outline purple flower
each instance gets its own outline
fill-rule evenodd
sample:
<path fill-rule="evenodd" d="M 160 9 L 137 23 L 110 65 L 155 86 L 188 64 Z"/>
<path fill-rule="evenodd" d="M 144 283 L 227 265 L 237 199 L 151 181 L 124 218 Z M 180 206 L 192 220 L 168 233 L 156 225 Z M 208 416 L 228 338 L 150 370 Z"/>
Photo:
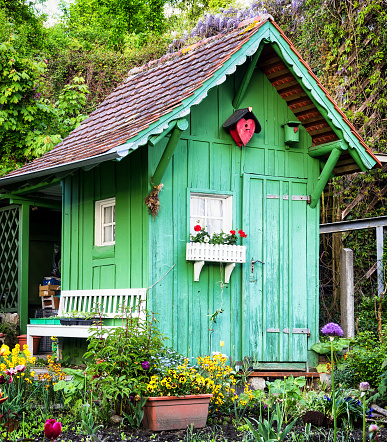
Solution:
<path fill-rule="evenodd" d="M 335 336 L 343 336 L 343 334 L 344 334 L 342 329 L 338 324 L 334 323 L 331 322 L 331 323 L 326 324 L 321 330 L 322 333 L 328 336 L 334 337 Z"/>
<path fill-rule="evenodd" d="M 141 364 L 142 368 L 145 370 L 149 370 L 150 365 L 148 361 L 143 361 Z"/>
<path fill-rule="evenodd" d="M 2 376 L 1 374 L 0 379 L 0 384 L 2 384 L 6 383 L 6 380 L 3 374 Z"/>
<path fill-rule="evenodd" d="M 367 382 L 361 382 L 359 386 L 359 390 L 363 392 L 365 392 L 369 390 L 370 388 L 370 384 Z"/>
<path fill-rule="evenodd" d="M 26 368 L 25 365 L 19 365 L 15 367 L 15 370 L 20 373 L 24 372 Z"/>

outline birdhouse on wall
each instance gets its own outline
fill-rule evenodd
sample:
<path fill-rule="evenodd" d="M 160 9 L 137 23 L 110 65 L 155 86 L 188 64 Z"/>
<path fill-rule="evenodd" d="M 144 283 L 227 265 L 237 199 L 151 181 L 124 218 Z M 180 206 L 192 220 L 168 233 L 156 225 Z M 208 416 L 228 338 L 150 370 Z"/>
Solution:
<path fill-rule="evenodd" d="M 252 106 L 247 108 L 241 109 L 236 110 L 226 121 L 223 125 L 223 128 L 229 132 L 231 136 L 239 147 L 246 146 L 252 137 L 254 133 L 259 133 L 261 130 L 261 126 L 258 120 L 252 111 Z"/>
<path fill-rule="evenodd" d="M 282 126 L 283 127 L 285 132 L 284 139 L 286 145 L 288 146 L 292 146 L 297 143 L 299 142 L 299 133 L 300 135 L 299 126 L 302 124 L 298 121 L 289 121 Z"/>

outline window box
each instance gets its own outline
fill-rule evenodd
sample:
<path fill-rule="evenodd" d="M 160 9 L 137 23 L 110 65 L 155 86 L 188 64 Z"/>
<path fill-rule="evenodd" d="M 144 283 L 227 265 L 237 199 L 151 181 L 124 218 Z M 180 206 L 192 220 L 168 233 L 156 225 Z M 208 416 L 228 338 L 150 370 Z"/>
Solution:
<path fill-rule="evenodd" d="M 236 263 L 246 263 L 246 246 L 234 245 L 229 245 L 201 243 L 186 243 L 186 261 L 195 261 L 194 266 L 194 281 L 199 281 L 200 273 L 205 262 L 221 262 L 226 263 L 225 268 L 225 283 L 229 283 L 230 276 L 234 268 Z"/>

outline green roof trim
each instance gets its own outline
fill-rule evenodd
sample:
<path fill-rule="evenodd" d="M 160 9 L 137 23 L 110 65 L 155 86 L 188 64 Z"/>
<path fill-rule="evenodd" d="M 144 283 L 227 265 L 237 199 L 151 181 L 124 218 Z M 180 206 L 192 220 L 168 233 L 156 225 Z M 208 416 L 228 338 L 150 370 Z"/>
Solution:
<path fill-rule="evenodd" d="M 372 168 L 376 163 L 375 159 L 370 155 L 352 132 L 351 129 L 343 119 L 342 115 L 335 109 L 334 105 L 326 96 L 324 92 L 318 85 L 306 67 L 298 59 L 297 55 L 290 47 L 288 43 L 274 26 L 271 26 L 269 39 L 275 51 L 283 60 L 293 75 L 297 78 L 307 94 L 322 114 L 338 137 L 345 140 L 349 146 L 348 151 L 358 165 L 363 171 Z"/>

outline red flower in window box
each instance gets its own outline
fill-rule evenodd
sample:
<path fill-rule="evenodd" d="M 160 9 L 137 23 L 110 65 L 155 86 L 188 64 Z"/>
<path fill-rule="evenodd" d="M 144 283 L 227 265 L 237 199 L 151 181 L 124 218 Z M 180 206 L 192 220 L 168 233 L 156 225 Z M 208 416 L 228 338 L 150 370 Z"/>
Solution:
<path fill-rule="evenodd" d="M 201 226 L 199 225 L 195 225 L 194 227 L 194 231 L 199 232 L 201 230 Z"/>

